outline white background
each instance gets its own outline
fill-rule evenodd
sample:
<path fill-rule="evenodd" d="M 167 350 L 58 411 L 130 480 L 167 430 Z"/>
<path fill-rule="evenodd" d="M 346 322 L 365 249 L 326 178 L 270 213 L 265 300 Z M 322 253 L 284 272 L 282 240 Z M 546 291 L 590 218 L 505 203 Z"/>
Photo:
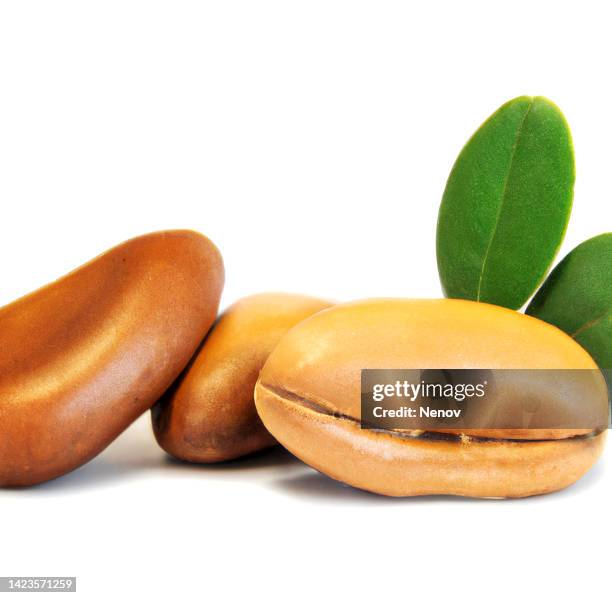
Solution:
<path fill-rule="evenodd" d="M 612 123 L 611 44 L 606 3 L 576 2 L 318 2 L 132 2 L 1 2 L 0 7 L 0 303 L 11 301 L 131 236 L 157 229 L 187 227 L 205 232 L 220 248 L 227 264 L 224 306 L 243 295 L 266 290 L 296 291 L 342 300 L 371 296 L 440 296 L 435 261 L 435 223 L 440 196 L 455 156 L 474 129 L 504 101 L 521 94 L 546 95 L 559 104 L 572 126 L 578 166 L 574 210 L 561 255 L 588 237 L 610 229 L 610 183 Z M 77 575 L 80 596 L 380 595 L 517 595 L 592 594 L 608 587 L 612 449 L 575 487 L 556 495 L 516 501 L 479 501 L 449 498 L 387 499 L 346 488 L 306 468 L 281 451 L 226 466 L 198 467 L 169 462 L 155 444 L 144 417 L 92 463 L 63 478 L 28 490 L 0 491 L 0 575 Z"/>

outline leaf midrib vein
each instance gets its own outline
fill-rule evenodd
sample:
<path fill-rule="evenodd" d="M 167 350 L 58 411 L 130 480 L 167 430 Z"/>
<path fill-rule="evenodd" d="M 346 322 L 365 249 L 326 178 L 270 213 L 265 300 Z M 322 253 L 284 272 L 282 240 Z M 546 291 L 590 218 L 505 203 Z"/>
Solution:
<path fill-rule="evenodd" d="M 532 98 L 530 103 L 524 115 L 518 128 L 512 148 L 508 170 L 504 181 L 499 205 L 492 233 L 485 252 L 479 277 L 476 301 L 480 301 L 483 278 L 484 278 L 484 272 L 491 248 L 497 232 L 506 195 L 509 179 L 513 168 L 513 164 L 516 152 L 522 133 L 525 122 L 535 102 L 535 98 Z"/>
<path fill-rule="evenodd" d="M 574 338 L 579 334 L 591 328 L 596 325 L 607 317 L 612 316 L 612 309 L 607 309 L 606 311 L 585 323 L 577 328 L 570 336 Z"/>

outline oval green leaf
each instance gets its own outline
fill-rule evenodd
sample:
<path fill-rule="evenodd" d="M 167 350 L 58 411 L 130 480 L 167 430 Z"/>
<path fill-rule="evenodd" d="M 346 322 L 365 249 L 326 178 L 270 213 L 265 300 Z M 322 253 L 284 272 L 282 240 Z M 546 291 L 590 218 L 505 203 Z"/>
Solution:
<path fill-rule="evenodd" d="M 527 308 L 526 313 L 559 327 L 571 336 L 589 352 L 602 369 L 612 369 L 612 233 L 606 233 L 585 241 L 568 254 L 556 267 Z"/>
<path fill-rule="evenodd" d="M 558 108 L 546 98 L 522 96 L 504 104 L 479 128 L 462 150 L 450 174 L 439 211 L 437 234 L 437 261 L 442 286 L 446 296 L 486 302 L 517 309 L 522 306 L 542 282 L 557 252 L 564 235 L 571 209 L 575 174 L 572 142 L 568 125 Z"/>

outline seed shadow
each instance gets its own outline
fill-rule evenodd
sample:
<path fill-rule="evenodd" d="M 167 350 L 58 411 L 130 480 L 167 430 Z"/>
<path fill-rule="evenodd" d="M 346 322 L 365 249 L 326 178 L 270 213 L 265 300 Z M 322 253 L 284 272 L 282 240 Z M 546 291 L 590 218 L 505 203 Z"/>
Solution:
<path fill-rule="evenodd" d="M 274 481 L 275 486 L 288 493 L 297 497 L 306 498 L 324 502 L 337 501 L 345 504 L 358 502 L 368 504 L 404 506 L 420 502 L 474 502 L 480 500 L 476 498 L 446 495 L 437 495 L 414 497 L 397 497 L 381 495 L 352 487 L 328 477 L 314 470 L 311 470 L 299 475 Z"/>
<path fill-rule="evenodd" d="M 299 464 L 302 464 L 298 459 L 281 446 L 268 447 L 257 452 L 230 460 L 216 463 L 199 463 L 183 461 L 166 454 L 164 458 L 165 465 L 175 469 L 187 469 L 204 471 L 212 473 L 237 472 L 260 471 L 264 469 L 271 469 Z"/>
<path fill-rule="evenodd" d="M 152 447 L 141 447 L 140 452 L 134 451 L 129 454 L 116 452 L 110 455 L 101 455 L 89 463 L 66 475 L 28 489 L 15 489 L 19 491 L 29 490 L 35 493 L 63 491 L 77 491 L 109 485 L 115 485 L 128 478 L 137 478 L 156 471 L 172 474 L 167 479 L 172 484 L 173 474 L 198 473 L 203 480 L 222 477 L 228 479 L 240 475 L 243 480 L 245 475 L 257 477 L 268 472 L 302 465 L 299 461 L 284 449 L 280 447 L 273 447 L 245 457 L 228 462 L 213 464 L 204 464 L 184 462 L 170 456 L 156 446 Z"/>

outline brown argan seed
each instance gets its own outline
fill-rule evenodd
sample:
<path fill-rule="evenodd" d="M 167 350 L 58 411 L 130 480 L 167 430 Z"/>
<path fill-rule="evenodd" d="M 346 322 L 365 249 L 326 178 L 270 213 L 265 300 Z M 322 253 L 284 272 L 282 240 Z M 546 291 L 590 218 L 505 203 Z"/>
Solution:
<path fill-rule="evenodd" d="M 0 320 L 0 486 L 27 486 L 54 478 L 70 471 L 92 459 L 159 398 L 183 369 L 214 321 L 224 280 L 223 262 L 217 249 L 206 237 L 191 231 L 171 231 L 149 234 L 123 243 L 55 282 L 1 309 Z"/>

